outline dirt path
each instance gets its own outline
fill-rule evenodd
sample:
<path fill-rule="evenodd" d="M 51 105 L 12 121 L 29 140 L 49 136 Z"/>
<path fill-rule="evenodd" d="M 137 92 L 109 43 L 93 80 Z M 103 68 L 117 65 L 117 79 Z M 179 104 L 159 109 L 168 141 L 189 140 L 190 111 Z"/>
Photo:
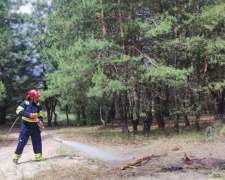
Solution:
<path fill-rule="evenodd" d="M 19 162 L 16 166 L 12 161 L 12 158 L 15 151 L 17 145 L 17 141 L 19 134 L 15 129 L 14 132 L 9 135 L 7 140 L 4 145 L 0 151 L 1 156 L 0 157 L 0 179 L 14 180 L 18 179 L 22 179 L 26 178 L 33 177 L 33 175 L 42 171 L 52 169 L 54 172 L 54 166 L 59 164 L 63 166 L 63 165 L 76 164 L 80 163 L 82 159 L 80 156 L 73 156 L 73 157 L 65 155 L 67 151 L 64 146 L 60 143 L 51 139 L 46 133 L 42 132 L 42 136 L 43 156 L 43 161 L 39 162 L 35 162 L 34 159 L 35 157 L 33 151 L 32 143 L 30 139 L 24 149 L 22 156 L 19 160 Z M 55 138 L 60 138 L 59 136 Z M 67 153 L 70 154 L 72 153 Z"/>
<path fill-rule="evenodd" d="M 225 138 L 203 139 L 175 138 L 163 137 L 155 139 L 153 138 L 149 138 L 149 142 L 145 141 L 143 145 L 139 143 L 140 142 L 127 144 L 125 148 L 123 144 L 105 144 L 106 147 L 113 147 L 114 152 L 118 152 L 125 157 L 132 156 L 136 158 L 147 155 L 168 153 L 168 155 L 142 164 L 139 167 L 127 169 L 123 171 L 120 170 L 120 166 L 126 163 L 129 163 L 135 160 L 128 161 L 121 164 L 121 162 L 109 163 L 103 162 L 99 160 L 88 157 L 85 153 L 76 151 L 62 143 L 53 140 L 44 132 L 42 132 L 43 155 L 44 160 L 40 162 L 34 162 L 34 155 L 31 141 L 29 140 L 25 148 L 22 156 L 17 165 L 12 162 L 12 157 L 16 148 L 19 129 L 15 129 L 13 133 L 11 133 L 6 142 L 0 151 L 0 179 L 11 180 L 33 178 L 40 179 L 52 179 L 56 180 L 60 179 L 64 179 L 62 175 L 63 174 L 70 179 L 92 179 L 93 175 L 95 179 L 99 176 L 101 177 L 96 179 L 118 179 L 145 180 L 150 179 L 157 180 L 161 179 L 172 180 L 188 180 L 193 179 L 197 180 L 214 179 L 225 179 L 224 171 L 215 170 L 195 169 L 194 166 L 185 165 L 182 161 L 185 152 L 189 153 L 193 156 L 191 157 L 205 160 L 206 166 L 210 163 L 207 159 L 211 160 L 218 159 L 225 160 L 225 150 L 224 146 L 225 142 Z M 170 170 L 172 166 L 183 167 L 183 170 Z M 99 143 L 94 137 L 92 145 L 99 147 Z M 54 135 L 55 138 L 63 139 L 63 137 L 59 135 Z M 78 174 L 82 172 L 82 177 Z M 39 174 L 43 175 L 41 177 L 37 176 Z M 1 135 L 4 133 L 0 131 Z M 162 171 L 163 167 L 165 171 Z"/>

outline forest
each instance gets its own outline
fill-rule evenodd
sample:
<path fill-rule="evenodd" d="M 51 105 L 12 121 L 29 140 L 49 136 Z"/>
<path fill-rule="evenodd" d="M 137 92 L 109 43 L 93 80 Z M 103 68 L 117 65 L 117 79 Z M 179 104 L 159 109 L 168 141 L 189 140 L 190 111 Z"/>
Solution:
<path fill-rule="evenodd" d="M 0 126 L 13 121 L 16 117 L 15 109 L 25 99 L 30 89 L 38 89 L 41 93 L 41 102 L 46 115 L 44 119 L 48 126 L 57 125 L 61 119 L 59 115 L 64 113 L 66 125 L 85 126 L 100 124 L 104 126 L 118 124 L 123 133 L 142 131 L 151 132 L 151 126 L 154 122 L 159 129 L 164 129 L 167 122 L 172 122 L 174 131 L 179 134 L 180 124 L 184 123 L 187 127 L 193 122 L 196 130 L 200 130 L 201 115 L 213 115 L 214 123 L 218 122 L 225 123 L 225 2 L 221 0 L 76 0 L 29 1 L 33 8 L 31 13 L 18 13 L 19 8 L 29 2 L 25 0 L 1 0 L 0 6 Z M 76 119 L 70 119 L 73 114 Z M 142 129 L 137 127 L 142 124 Z M 130 123 L 132 128 L 128 128 Z"/>

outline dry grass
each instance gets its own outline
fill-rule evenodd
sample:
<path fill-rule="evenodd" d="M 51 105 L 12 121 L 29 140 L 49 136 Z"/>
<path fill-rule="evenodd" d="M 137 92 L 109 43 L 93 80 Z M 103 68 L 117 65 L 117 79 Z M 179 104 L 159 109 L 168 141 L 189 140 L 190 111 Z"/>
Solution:
<path fill-rule="evenodd" d="M 191 126 L 187 127 L 182 126 L 179 135 L 174 134 L 172 124 L 167 124 L 166 129 L 164 130 L 159 130 L 156 125 L 152 126 L 150 134 L 144 134 L 140 131 L 135 134 L 131 133 L 127 135 L 122 134 L 119 127 L 111 128 L 104 128 L 100 126 L 90 127 L 73 127 L 53 129 L 49 129 L 53 133 L 60 134 L 66 140 L 76 141 L 102 148 L 103 149 L 118 152 L 126 157 L 133 156 L 136 158 L 152 154 L 160 154 L 167 152 L 168 156 L 156 159 L 148 162 L 144 162 L 140 167 L 128 169 L 124 171 L 120 171 L 121 162 L 105 163 L 96 159 L 88 158 L 85 159 L 79 164 L 64 166 L 60 166 L 60 164 L 56 164 L 49 170 L 47 170 L 35 175 L 32 179 L 52 179 L 56 180 L 65 179 L 80 179 L 84 180 L 101 179 L 140 179 L 138 178 L 147 179 L 151 178 L 156 179 L 170 178 L 173 179 L 182 172 L 181 177 L 185 176 L 188 179 L 198 178 L 203 179 L 212 177 L 216 173 L 217 177 L 223 177 L 223 171 L 199 169 L 193 173 L 190 167 L 188 168 L 183 164 L 182 160 L 184 152 L 189 152 L 193 157 L 205 158 L 209 157 L 213 158 L 218 157 L 222 159 L 225 159 L 223 147 L 224 139 L 217 136 L 207 137 L 205 129 L 212 124 L 211 117 L 204 117 L 200 123 L 202 128 L 201 131 L 196 132 L 194 125 L 191 121 Z M 180 172 L 161 172 L 162 168 L 174 166 L 172 165 L 179 165 L 185 168 Z M 67 154 L 69 153 L 68 149 L 61 149 L 61 154 Z M 73 152 L 70 152 L 70 157 L 74 156 Z M 123 162 L 125 163 L 129 163 L 134 160 L 130 160 L 130 162 Z M 142 129 L 141 125 L 138 129 Z M 215 148 L 218 153 L 215 153 Z"/>

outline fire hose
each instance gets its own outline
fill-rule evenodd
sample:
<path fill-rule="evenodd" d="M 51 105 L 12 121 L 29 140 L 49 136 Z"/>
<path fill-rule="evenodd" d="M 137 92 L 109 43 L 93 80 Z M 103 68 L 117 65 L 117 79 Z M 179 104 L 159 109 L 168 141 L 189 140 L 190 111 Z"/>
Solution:
<path fill-rule="evenodd" d="M 62 141 L 61 139 L 55 139 L 51 133 L 49 133 L 49 131 L 43 126 L 41 127 L 40 127 L 45 133 L 46 131 L 46 135 L 47 134 L 54 140 L 59 142 L 63 142 Z M 38 120 L 37 121 L 38 123 Z"/>
<path fill-rule="evenodd" d="M 0 150 L 1 149 L 5 142 L 11 131 L 15 124 L 18 120 L 20 117 L 18 117 L 14 122 L 8 132 L 5 138 L 0 146 Z M 50 136 L 53 140 L 60 142 L 62 142 L 62 140 L 60 139 L 55 139 L 51 133 L 49 133 L 47 129 L 43 126 L 41 127 L 40 127 L 45 133 L 46 131 L 46 134 Z M 37 123 L 39 122 L 38 118 L 37 121 L 36 119 Z"/>
<path fill-rule="evenodd" d="M 3 141 L 0 147 L 0 149 L 1 149 L 7 138 L 15 124 L 20 117 L 18 117 L 14 122 L 7 134 L 7 135 Z"/>

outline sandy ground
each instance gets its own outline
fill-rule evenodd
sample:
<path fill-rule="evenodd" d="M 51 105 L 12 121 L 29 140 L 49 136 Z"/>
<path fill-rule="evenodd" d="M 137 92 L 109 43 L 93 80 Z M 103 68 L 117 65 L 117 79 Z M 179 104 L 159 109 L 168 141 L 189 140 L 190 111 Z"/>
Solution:
<path fill-rule="evenodd" d="M 30 139 L 24 149 L 22 156 L 19 160 L 19 162 L 17 165 L 12 162 L 14 153 L 17 145 L 19 133 L 18 134 L 19 128 L 16 133 L 16 130 L 8 136 L 7 140 L 4 145 L 0 150 L 0 179 L 12 180 L 29 178 L 34 176 L 33 175 L 45 170 L 54 169 L 54 166 L 59 164 L 61 165 L 78 164 L 82 162 L 82 157 L 78 156 L 71 157 L 67 156 L 62 147 L 62 143 L 55 141 L 44 132 L 40 133 L 42 134 L 43 160 L 39 162 L 34 162 L 35 156 L 33 150 L 32 143 Z M 60 138 L 61 137 L 53 136 L 56 138 Z"/>
<path fill-rule="evenodd" d="M 71 147 L 67 147 L 62 143 L 53 140 L 44 132 L 42 132 L 43 155 L 44 159 L 40 162 L 34 162 L 34 155 L 31 141 L 29 140 L 27 145 L 25 146 L 23 154 L 17 165 L 12 162 L 12 158 L 17 145 L 17 142 L 19 134 L 19 129 L 16 129 L 11 133 L 3 147 L 0 150 L 0 179 L 12 180 L 32 178 L 36 180 L 35 176 L 40 173 L 46 174 L 46 178 L 49 173 L 54 174 L 57 170 L 59 166 L 64 168 L 67 167 L 69 171 L 71 167 L 76 167 L 88 169 L 90 174 L 95 173 L 97 171 L 101 171 L 103 165 L 105 169 L 113 174 L 107 173 L 99 179 L 120 179 L 143 180 L 150 179 L 157 180 L 161 179 L 170 180 L 190 180 L 221 179 L 221 180 L 225 179 L 225 175 L 224 170 L 212 170 L 196 169 L 195 166 L 185 164 L 182 160 L 185 152 L 190 154 L 193 159 L 217 159 L 225 162 L 225 138 L 203 139 L 194 140 L 183 138 L 169 138 L 167 137 L 150 139 L 145 145 L 136 143 L 128 144 L 125 148 L 123 144 L 114 145 L 113 151 L 116 152 L 125 157 L 133 156 L 134 160 L 124 162 L 110 163 L 104 162 L 90 158 L 84 153 L 75 151 Z M 156 158 L 142 164 L 139 167 L 127 169 L 123 171 L 119 169 L 121 165 L 129 163 L 143 156 L 154 154 L 162 154 L 166 152 L 168 154 L 164 157 Z M 172 166 L 180 167 L 184 168 L 181 170 L 170 171 Z M 64 139 L 59 135 L 54 135 L 55 138 Z M 77 179 L 74 175 L 70 179 Z M 110 150 L 110 145 L 105 144 Z M 59 179 L 63 179 L 55 177 L 54 180 Z M 99 146 L 96 141 L 96 146 Z M 49 179 L 53 179 L 50 176 Z M 1 134 L 4 133 L 0 131 Z"/>

